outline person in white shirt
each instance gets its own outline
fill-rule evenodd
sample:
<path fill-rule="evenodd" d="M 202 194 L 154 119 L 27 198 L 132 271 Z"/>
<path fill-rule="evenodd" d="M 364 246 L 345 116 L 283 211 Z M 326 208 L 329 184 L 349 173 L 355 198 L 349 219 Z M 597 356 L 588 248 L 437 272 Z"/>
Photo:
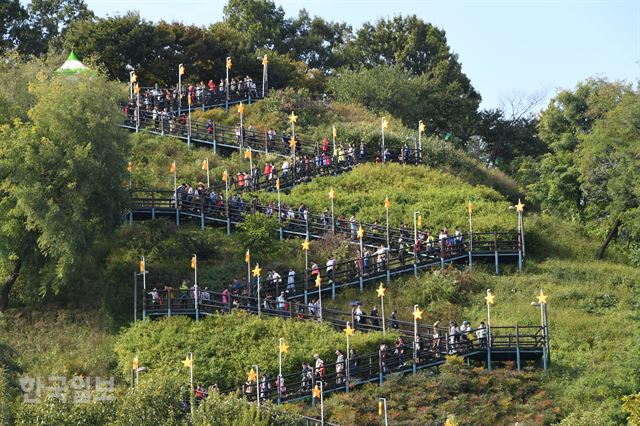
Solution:
<path fill-rule="evenodd" d="M 288 274 L 288 278 L 287 289 L 289 293 L 294 294 L 295 292 L 295 275 L 296 275 L 295 271 L 291 268 L 290 267 Z"/>
<path fill-rule="evenodd" d="M 285 308 L 285 299 L 284 292 L 281 292 L 277 299 L 277 305 L 279 310 L 283 311 Z"/>
<path fill-rule="evenodd" d="M 289 163 L 286 159 L 282 164 L 282 175 L 283 177 L 287 175 L 288 173 L 289 167 Z"/>
<path fill-rule="evenodd" d="M 327 275 L 329 278 L 329 283 L 333 283 L 334 279 L 335 276 L 334 271 L 335 260 L 332 255 L 329 255 L 328 259 L 326 263 L 326 269 Z"/>

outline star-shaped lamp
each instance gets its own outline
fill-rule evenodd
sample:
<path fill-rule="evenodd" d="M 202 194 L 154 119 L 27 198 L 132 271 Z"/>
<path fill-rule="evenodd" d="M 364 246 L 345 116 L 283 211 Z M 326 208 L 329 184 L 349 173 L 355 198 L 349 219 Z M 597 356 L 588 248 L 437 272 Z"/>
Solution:
<path fill-rule="evenodd" d="M 388 122 L 385 117 L 382 117 L 382 127 L 383 129 L 387 129 L 388 127 Z"/>
<path fill-rule="evenodd" d="M 321 286 L 322 280 L 320 275 L 318 274 L 316 279 L 315 282 L 315 286 L 318 288 L 322 287 Z"/>
<path fill-rule="evenodd" d="M 247 379 L 250 382 L 255 382 L 257 378 L 257 375 L 254 369 L 252 368 L 248 374 Z"/>
<path fill-rule="evenodd" d="M 350 324 L 347 324 L 347 327 L 343 329 L 345 333 L 346 336 L 353 336 L 355 332 L 355 329 L 350 326 Z"/>
<path fill-rule="evenodd" d="M 247 149 L 244 152 L 244 158 L 246 159 L 250 159 L 252 157 L 252 153 L 251 150 Z"/>
<path fill-rule="evenodd" d="M 305 239 L 302 244 L 302 250 L 304 251 L 308 251 L 310 248 L 310 241 L 307 239 Z"/>
<path fill-rule="evenodd" d="M 295 124 L 297 121 L 298 116 L 292 111 L 290 117 L 289 115 L 289 119 L 290 123 Z"/>
<path fill-rule="evenodd" d="M 420 133 L 424 133 L 426 129 L 426 127 L 422 120 L 420 120 L 419 123 L 419 131 Z"/>
<path fill-rule="evenodd" d="M 238 108 L 237 109 L 239 114 L 243 114 L 245 109 L 245 108 L 242 102 L 238 105 Z"/>
<path fill-rule="evenodd" d="M 282 353 L 288 353 L 288 350 L 289 346 L 282 340 L 279 346 L 279 351 Z"/>
<path fill-rule="evenodd" d="M 522 203 L 520 199 L 519 198 L 518 203 L 515 207 L 516 207 L 516 211 L 519 213 L 522 213 L 524 210 L 525 204 Z"/>
<path fill-rule="evenodd" d="M 384 205 L 386 209 L 389 209 L 391 205 L 391 203 L 388 197 L 385 197 Z"/>
<path fill-rule="evenodd" d="M 491 305 L 495 304 L 495 296 L 491 291 L 489 288 L 487 291 L 487 295 L 485 298 L 487 305 Z"/>
<path fill-rule="evenodd" d="M 384 298 L 385 294 L 386 289 L 383 285 L 382 282 L 379 287 L 376 291 L 377 292 L 377 296 L 382 298 L 383 296 Z"/>
<path fill-rule="evenodd" d="M 547 298 L 548 296 L 544 294 L 542 290 L 540 290 L 540 294 L 537 297 L 539 305 L 540 304 L 547 304 Z"/>
<path fill-rule="evenodd" d="M 360 240 L 361 239 L 364 237 L 364 230 L 360 224 L 358 231 L 357 232 L 357 236 Z"/>
<path fill-rule="evenodd" d="M 259 264 L 256 264 L 255 268 L 252 271 L 253 276 L 255 277 L 259 277 L 261 273 L 261 267 L 260 269 Z"/>
<path fill-rule="evenodd" d="M 422 314 L 425 312 L 421 310 L 420 309 L 418 306 L 415 306 L 413 314 L 415 320 L 422 319 Z"/>
<path fill-rule="evenodd" d="M 470 200 L 469 202 L 468 200 L 467 208 L 468 214 L 471 215 L 473 210 L 473 205 Z"/>
<path fill-rule="evenodd" d="M 417 226 L 418 228 L 422 227 L 423 223 L 423 219 L 421 215 L 418 215 L 417 222 Z"/>
<path fill-rule="evenodd" d="M 335 192 L 333 188 L 331 188 L 328 194 L 328 195 L 330 199 L 334 199 L 335 197 Z"/>
<path fill-rule="evenodd" d="M 264 66 L 268 65 L 269 61 L 268 60 L 268 56 L 265 54 L 262 60 L 262 65 Z"/>
<path fill-rule="evenodd" d="M 313 388 L 312 393 L 313 397 L 317 399 L 321 398 L 321 391 L 318 385 L 316 384 L 317 385 Z"/>
<path fill-rule="evenodd" d="M 227 182 L 228 178 L 228 171 L 226 170 L 225 169 L 222 176 L 222 180 L 225 182 Z"/>
<path fill-rule="evenodd" d="M 193 364 L 192 356 L 190 356 L 188 355 L 182 362 L 185 368 L 190 368 L 194 365 Z"/>
<path fill-rule="evenodd" d="M 291 139 L 289 141 L 290 148 L 295 151 L 297 142 L 296 139 L 293 137 L 291 137 Z"/>

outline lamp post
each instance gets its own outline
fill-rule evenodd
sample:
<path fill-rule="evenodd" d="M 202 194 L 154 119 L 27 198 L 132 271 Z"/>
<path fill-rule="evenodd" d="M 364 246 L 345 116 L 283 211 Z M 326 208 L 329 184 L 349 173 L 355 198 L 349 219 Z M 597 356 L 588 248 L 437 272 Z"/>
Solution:
<path fill-rule="evenodd" d="M 417 343 L 418 345 L 418 325 L 417 320 L 422 318 L 423 311 L 419 309 L 418 305 L 415 304 L 413 309 L 414 325 L 414 330 L 413 353 L 413 374 L 415 375 L 417 370 L 418 358 Z"/>
<path fill-rule="evenodd" d="M 468 215 L 469 219 L 469 250 L 468 254 L 469 258 L 468 260 L 469 264 L 469 270 L 471 273 L 472 269 L 472 260 L 473 242 L 473 238 L 472 217 L 473 205 L 469 199 L 467 206 Z"/>
<path fill-rule="evenodd" d="M 414 248 L 413 253 L 414 251 L 414 276 L 417 277 L 418 256 L 417 251 L 418 235 L 418 231 L 417 233 L 418 227 L 422 227 L 422 217 L 419 211 L 415 211 L 413 215 L 414 233 L 414 245 L 413 243 Z"/>
<path fill-rule="evenodd" d="M 332 231 L 335 235 L 335 223 L 334 208 L 334 204 L 335 192 L 333 188 L 332 187 L 328 194 L 329 198 L 331 201 L 331 211 L 332 227 Z"/>
<path fill-rule="evenodd" d="M 185 72 L 185 68 L 183 64 L 179 64 L 178 71 L 178 116 L 180 116 L 181 112 L 182 87 L 182 76 L 183 76 Z"/>
<path fill-rule="evenodd" d="M 278 403 L 281 403 L 283 383 L 282 385 L 283 378 L 282 371 L 282 354 L 288 352 L 288 346 L 285 342 L 282 336 L 279 340 L 279 354 L 278 363 L 279 367 L 278 384 Z"/>
<path fill-rule="evenodd" d="M 261 295 L 260 280 L 261 268 L 260 268 L 258 263 L 256 263 L 255 267 L 252 272 L 253 276 L 257 278 L 257 294 L 258 312 L 258 316 L 261 316 Z"/>
<path fill-rule="evenodd" d="M 357 236 L 359 240 L 361 264 L 359 278 L 360 292 L 364 291 L 363 290 L 364 258 L 364 243 L 363 245 L 364 230 L 360 224 L 359 228 L 357 232 Z"/>
<path fill-rule="evenodd" d="M 346 366 L 346 386 L 345 390 L 348 394 L 349 390 L 350 374 L 350 336 L 353 336 L 355 332 L 354 328 L 350 327 L 350 323 L 348 320 L 346 323 L 346 327 L 344 330 L 346 337 L 346 361 L 347 359 Z"/>
<path fill-rule="evenodd" d="M 544 338 L 543 345 L 543 362 L 545 371 L 546 371 L 550 362 L 549 330 L 548 318 L 547 311 L 547 295 L 545 295 L 541 288 L 540 293 L 537 297 L 538 302 L 532 302 L 530 306 L 540 307 L 541 319 L 541 325 L 543 329 L 543 334 Z"/>
<path fill-rule="evenodd" d="M 381 147 L 382 159 L 383 163 L 386 163 L 385 148 L 385 131 L 388 127 L 388 122 L 385 117 L 381 117 Z"/>
<path fill-rule="evenodd" d="M 376 291 L 378 296 L 381 300 L 381 308 L 382 322 L 382 326 L 383 336 L 386 337 L 386 327 L 385 318 L 384 301 L 385 293 L 386 289 L 381 282 L 379 287 Z"/>
<path fill-rule="evenodd" d="M 263 71 L 262 92 L 262 94 L 263 98 L 267 96 L 268 82 L 268 63 L 269 63 L 267 54 L 266 53 L 262 59 Z"/>
<path fill-rule="evenodd" d="M 308 302 L 308 252 L 310 248 L 310 241 L 306 238 L 302 244 L 302 250 L 304 251 L 305 255 L 305 273 L 304 296 L 304 300 L 305 306 Z"/>
<path fill-rule="evenodd" d="M 421 135 L 425 132 L 426 128 L 425 124 L 424 124 L 423 120 L 420 120 L 418 126 L 418 134 L 419 132 L 418 139 L 418 146 L 416 154 L 416 162 L 420 161 L 421 163 L 422 157 Z"/>
<path fill-rule="evenodd" d="M 379 397 L 378 408 L 378 415 L 380 416 L 384 415 L 384 426 L 388 426 L 387 405 L 387 399 L 383 397 L 381 397 L 380 399 Z"/>
<path fill-rule="evenodd" d="M 492 341 L 491 318 L 491 305 L 495 304 L 495 296 L 490 289 L 487 289 L 485 300 L 486 300 L 487 312 L 487 368 L 491 371 L 491 355 Z"/>
<path fill-rule="evenodd" d="M 321 425 L 324 425 L 324 414 L 323 395 L 324 391 L 323 390 L 323 381 L 321 380 L 317 382 L 316 381 L 316 385 L 312 391 L 312 395 L 314 400 L 319 398 L 320 400 L 321 421 Z"/>
<path fill-rule="evenodd" d="M 228 111 L 229 105 L 230 96 L 229 93 L 229 70 L 230 70 L 232 66 L 232 62 L 231 57 L 227 57 L 226 60 L 226 70 L 225 91 L 225 111 Z"/>

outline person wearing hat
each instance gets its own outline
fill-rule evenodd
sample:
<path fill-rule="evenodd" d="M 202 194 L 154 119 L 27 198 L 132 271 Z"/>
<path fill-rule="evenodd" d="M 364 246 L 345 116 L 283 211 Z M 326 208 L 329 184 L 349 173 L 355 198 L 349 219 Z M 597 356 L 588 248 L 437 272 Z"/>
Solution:
<path fill-rule="evenodd" d="M 460 327 L 461 346 L 463 350 L 468 350 L 471 346 L 471 342 L 468 338 L 468 333 L 471 332 L 471 327 L 468 321 L 466 320 L 465 319 Z"/>

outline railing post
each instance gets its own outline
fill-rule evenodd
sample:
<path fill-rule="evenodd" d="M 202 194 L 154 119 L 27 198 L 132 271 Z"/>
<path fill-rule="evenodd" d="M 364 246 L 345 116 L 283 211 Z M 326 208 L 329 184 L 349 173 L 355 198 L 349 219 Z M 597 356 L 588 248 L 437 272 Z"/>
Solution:
<path fill-rule="evenodd" d="M 155 220 L 155 204 L 156 206 L 155 197 L 155 192 L 153 192 L 151 193 L 152 199 L 152 208 L 151 212 L 152 216 L 152 220 Z"/>
<path fill-rule="evenodd" d="M 381 352 L 379 349 L 378 354 L 379 373 L 379 383 L 382 384 L 383 382 L 383 362 L 381 354 Z"/>
<path fill-rule="evenodd" d="M 205 226 L 205 222 L 204 203 L 204 199 L 201 195 L 200 200 L 200 209 L 201 229 L 204 230 Z"/>
<path fill-rule="evenodd" d="M 521 272 L 522 272 L 522 259 L 523 261 L 522 254 L 522 249 L 521 236 L 522 235 L 518 234 L 518 238 L 517 242 L 518 246 L 518 271 Z"/>
<path fill-rule="evenodd" d="M 335 297 L 336 291 L 335 282 L 332 281 L 332 300 L 335 301 Z"/>
<path fill-rule="evenodd" d="M 495 263 L 495 267 L 496 275 L 499 275 L 499 259 L 497 243 L 497 235 L 496 231 L 493 232 L 494 236 L 494 245 Z"/>
<path fill-rule="evenodd" d="M 515 326 L 516 338 L 516 360 L 517 370 L 521 372 L 521 358 L 519 340 L 519 326 L 517 325 Z"/>
<path fill-rule="evenodd" d="M 387 247 L 386 258 L 386 274 L 387 284 L 391 283 L 390 282 L 390 252 L 389 247 Z"/>
<path fill-rule="evenodd" d="M 213 153 L 216 154 L 217 152 L 217 127 L 215 123 L 213 123 Z"/>

